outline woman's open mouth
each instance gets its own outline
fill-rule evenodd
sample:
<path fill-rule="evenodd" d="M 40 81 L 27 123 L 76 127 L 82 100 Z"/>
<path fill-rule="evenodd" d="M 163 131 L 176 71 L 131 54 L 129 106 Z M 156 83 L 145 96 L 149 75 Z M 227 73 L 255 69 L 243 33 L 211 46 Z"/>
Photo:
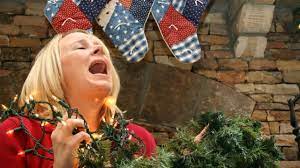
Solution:
<path fill-rule="evenodd" d="M 89 72 L 92 74 L 107 74 L 107 66 L 105 62 L 103 61 L 95 61 L 90 65 L 89 69 Z"/>

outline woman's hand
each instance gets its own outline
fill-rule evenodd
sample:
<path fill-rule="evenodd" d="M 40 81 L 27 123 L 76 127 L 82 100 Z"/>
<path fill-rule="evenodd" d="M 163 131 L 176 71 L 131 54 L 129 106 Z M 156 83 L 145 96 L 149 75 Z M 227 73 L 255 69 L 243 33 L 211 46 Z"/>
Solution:
<path fill-rule="evenodd" d="M 86 142 L 90 142 L 90 136 L 86 132 L 82 131 L 74 135 L 72 133 L 73 129 L 79 127 L 84 127 L 84 121 L 81 119 L 66 119 L 65 124 L 59 123 L 57 124 L 56 129 L 52 132 L 51 137 L 54 155 L 54 163 L 53 167 L 56 168 L 71 168 L 75 165 L 74 164 L 73 162 L 76 155 L 77 150 L 81 142 L 85 140 Z"/>

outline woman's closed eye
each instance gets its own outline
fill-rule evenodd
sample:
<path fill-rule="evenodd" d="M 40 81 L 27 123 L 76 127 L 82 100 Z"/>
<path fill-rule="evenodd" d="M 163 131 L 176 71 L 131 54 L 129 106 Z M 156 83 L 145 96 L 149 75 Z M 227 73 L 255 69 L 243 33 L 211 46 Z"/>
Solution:
<path fill-rule="evenodd" d="M 77 47 L 77 49 L 86 49 L 86 47 Z"/>

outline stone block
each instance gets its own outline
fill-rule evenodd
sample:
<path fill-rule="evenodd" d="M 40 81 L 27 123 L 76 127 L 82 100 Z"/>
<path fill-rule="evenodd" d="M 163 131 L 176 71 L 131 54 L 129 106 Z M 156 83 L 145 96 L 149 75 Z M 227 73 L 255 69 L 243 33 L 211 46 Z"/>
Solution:
<path fill-rule="evenodd" d="M 41 45 L 41 41 L 39 39 L 25 38 L 21 37 L 23 38 L 14 37 L 16 38 L 11 38 L 10 41 L 10 46 L 13 47 L 40 47 Z"/>
<path fill-rule="evenodd" d="M 261 133 L 264 135 L 270 135 L 270 131 L 269 124 L 268 122 L 261 122 Z"/>
<path fill-rule="evenodd" d="M 286 104 L 288 104 L 288 100 L 293 98 L 296 96 L 286 95 L 274 95 L 273 99 L 275 103 L 276 102 Z"/>
<path fill-rule="evenodd" d="M 227 36 L 228 34 L 228 28 L 226 24 L 210 24 L 210 34 L 213 35 L 220 35 Z"/>
<path fill-rule="evenodd" d="M 2 1 L 1 4 L 0 13 L 13 14 L 23 14 L 24 12 L 25 5 L 24 4 L 22 1 Z"/>
<path fill-rule="evenodd" d="M 251 116 L 251 119 L 259 121 L 267 121 L 267 114 L 265 110 L 254 110 Z"/>
<path fill-rule="evenodd" d="M 271 110 L 273 111 L 268 112 L 267 120 L 270 121 L 289 121 L 290 119 L 290 111 L 275 111 Z M 297 119 L 298 118 L 300 117 L 300 113 L 298 112 L 296 112 Z"/>
<path fill-rule="evenodd" d="M 217 75 L 216 71 L 212 70 L 198 70 L 194 72 L 201 75 L 202 75 L 208 78 L 216 79 L 217 77 Z"/>
<path fill-rule="evenodd" d="M 247 73 L 247 82 L 252 83 L 265 83 L 270 84 L 281 83 L 282 79 L 282 75 L 281 72 L 276 72 L 260 71 L 252 71 Z"/>
<path fill-rule="evenodd" d="M 255 88 L 254 84 L 246 83 L 248 84 L 235 84 L 234 86 L 236 90 L 242 93 L 253 93 L 255 92 Z"/>
<path fill-rule="evenodd" d="M 238 16 L 236 21 L 235 28 L 237 34 L 246 33 L 259 33 L 264 34 L 268 33 L 271 27 L 272 22 L 273 18 L 273 14 L 275 6 L 273 5 L 259 5 L 251 3 L 247 3 L 243 5 L 241 10 Z"/>
<path fill-rule="evenodd" d="M 44 8 L 46 4 L 45 1 L 37 1 L 27 0 L 25 4 L 26 6 L 25 14 L 28 15 L 32 15 L 43 16 L 44 14 Z"/>
<path fill-rule="evenodd" d="M 0 35 L 0 47 L 7 46 L 9 45 L 9 40 L 8 36 L 4 35 Z"/>
<path fill-rule="evenodd" d="M 48 29 L 47 27 L 33 26 L 21 26 L 20 31 L 20 33 L 28 36 L 29 37 L 35 37 L 42 38 L 46 38 L 48 34 Z"/>
<path fill-rule="evenodd" d="M 283 104 L 279 103 L 257 103 L 256 108 L 256 109 L 265 110 L 289 110 L 289 109 L 288 105 Z"/>
<path fill-rule="evenodd" d="M 230 50 L 230 47 L 227 45 L 211 45 L 210 48 L 210 50 L 214 51 L 215 50 Z"/>
<path fill-rule="evenodd" d="M 280 122 L 280 134 L 292 134 L 293 129 L 295 129 L 291 126 L 290 122 Z"/>
<path fill-rule="evenodd" d="M 248 70 L 248 65 L 247 61 L 246 61 L 239 59 L 219 59 L 218 62 L 220 71 L 221 70 L 234 70 L 239 71 L 244 70 Z"/>
<path fill-rule="evenodd" d="M 280 161 L 280 168 L 299 168 L 300 162 L 300 161 Z"/>
<path fill-rule="evenodd" d="M 284 147 L 283 146 L 282 151 L 285 157 L 285 160 L 288 160 L 293 161 L 298 160 L 298 152 L 299 149 L 296 147 Z M 300 161 L 298 161 L 299 163 L 298 165 L 294 165 L 298 167 L 299 167 L 300 164 L 300 162 Z M 284 168 L 289 168 L 287 167 L 281 167 Z"/>
<path fill-rule="evenodd" d="M 30 50 L 27 48 L 2 48 L 1 51 L 0 57 L 0 61 L 30 61 Z"/>
<path fill-rule="evenodd" d="M 276 144 L 279 146 L 294 146 L 296 145 L 295 136 L 293 135 L 275 135 Z"/>
<path fill-rule="evenodd" d="M 48 27 L 48 22 L 47 22 L 45 17 L 41 16 L 26 16 L 18 15 L 14 17 L 14 24 L 16 25 L 35 26 Z"/>
<path fill-rule="evenodd" d="M 205 18 L 204 23 L 209 24 L 224 24 L 226 23 L 225 14 L 221 12 L 217 12 L 219 13 L 208 13 Z"/>
<path fill-rule="evenodd" d="M 274 85 L 262 84 L 255 84 L 254 87 L 254 92 L 257 93 L 275 94 L 279 94 L 294 95 L 299 94 L 299 89 L 297 85 L 293 84 L 278 84 Z"/>
<path fill-rule="evenodd" d="M 221 71 L 217 72 L 217 78 L 219 81 L 231 84 L 242 83 L 244 83 L 246 79 L 246 76 L 244 71 Z"/>
<path fill-rule="evenodd" d="M 279 122 L 269 122 L 270 132 L 272 134 L 278 134 L 279 132 Z"/>
<path fill-rule="evenodd" d="M 212 45 L 225 45 L 229 43 L 230 41 L 229 37 L 225 36 L 211 35 L 200 35 L 200 43 L 206 43 Z"/>
<path fill-rule="evenodd" d="M 235 43 L 234 48 L 236 58 L 237 57 L 248 57 L 263 58 L 264 56 L 264 52 L 266 48 L 267 44 L 267 38 L 262 36 L 250 36 L 252 37 L 246 36 L 239 36 Z"/>
<path fill-rule="evenodd" d="M 273 101 L 272 95 L 270 94 L 251 94 L 250 97 L 257 102 L 261 103 L 265 103 L 267 102 L 269 103 Z"/>
<path fill-rule="evenodd" d="M 282 71 L 296 71 L 300 70 L 300 61 L 298 60 L 277 60 L 276 64 L 277 64 L 278 69 Z"/>
<path fill-rule="evenodd" d="M 300 70 L 296 71 L 284 71 L 283 74 L 283 78 L 285 82 L 290 83 L 300 83 Z"/>
<path fill-rule="evenodd" d="M 277 69 L 276 62 L 277 61 L 265 59 L 254 59 L 250 61 L 249 64 L 249 69 L 252 70 L 275 70 Z"/>
<path fill-rule="evenodd" d="M 215 58 L 203 58 L 193 64 L 193 70 L 196 71 L 204 69 L 211 70 L 215 70 L 219 67 L 218 66 L 217 62 Z"/>
<path fill-rule="evenodd" d="M 231 51 L 227 51 L 217 50 L 215 51 L 206 51 L 205 53 L 205 57 L 208 58 L 233 58 L 233 53 Z"/>
<path fill-rule="evenodd" d="M 19 34 L 19 26 L 6 24 L 0 24 L 0 34 L 9 35 L 15 35 Z"/>
<path fill-rule="evenodd" d="M 275 41 L 271 41 L 267 43 L 267 49 L 286 49 L 288 47 L 286 43 L 282 42 Z"/>
<path fill-rule="evenodd" d="M 271 58 L 275 59 L 288 60 L 299 60 L 300 58 L 300 50 L 296 50 L 284 49 L 270 49 L 268 52 Z"/>

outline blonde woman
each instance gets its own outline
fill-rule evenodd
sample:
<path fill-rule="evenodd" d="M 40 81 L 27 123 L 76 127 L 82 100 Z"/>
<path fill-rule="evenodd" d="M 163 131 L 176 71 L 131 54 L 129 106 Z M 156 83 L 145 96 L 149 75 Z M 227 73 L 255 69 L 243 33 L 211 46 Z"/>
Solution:
<path fill-rule="evenodd" d="M 117 100 L 120 87 L 120 83 L 118 75 L 112 63 L 108 50 L 101 40 L 95 36 L 80 30 L 74 30 L 70 32 L 56 35 L 39 53 L 36 58 L 35 62 L 24 84 L 20 97 L 19 105 L 22 106 L 25 99 L 31 95 L 37 100 L 47 101 L 59 108 L 60 107 L 55 100 L 52 99 L 52 95 L 66 100 L 73 108 L 77 108 L 86 120 L 89 128 L 92 132 L 97 130 L 100 122 L 110 122 L 115 113 L 120 111 L 117 107 L 109 109 L 103 108 L 103 104 L 106 98 L 110 96 Z M 28 137 L 23 131 L 16 132 L 10 137 L 5 133 L 9 130 L 18 127 L 20 123 L 19 119 L 15 117 L 11 117 L 0 124 L 0 150 L 0 163 L 1 167 L 45 167 L 66 168 L 74 166 L 74 159 L 71 153 L 76 150 L 82 141 L 90 141 L 90 137 L 86 132 L 82 131 L 74 135 L 72 133 L 73 128 L 79 127 L 83 127 L 83 120 L 79 119 L 66 119 L 66 125 L 59 124 L 55 127 L 49 124 L 45 126 L 46 135 L 41 143 L 46 147 L 53 148 L 53 155 L 43 150 L 39 150 L 39 154 L 54 158 L 54 160 L 49 160 L 38 157 L 30 152 L 23 156 L 18 156 L 19 150 L 29 149 L 34 146 L 32 138 Z M 134 124 L 130 124 L 126 127 L 135 133 L 138 137 L 142 139 L 146 147 L 145 155 L 150 156 L 155 152 L 156 144 L 152 135 L 145 129 Z M 35 138 L 40 138 L 42 135 L 41 123 L 23 117 L 22 119 L 26 127 Z M 50 119 L 52 116 L 45 107 L 38 107 L 36 111 L 39 115 Z"/>

